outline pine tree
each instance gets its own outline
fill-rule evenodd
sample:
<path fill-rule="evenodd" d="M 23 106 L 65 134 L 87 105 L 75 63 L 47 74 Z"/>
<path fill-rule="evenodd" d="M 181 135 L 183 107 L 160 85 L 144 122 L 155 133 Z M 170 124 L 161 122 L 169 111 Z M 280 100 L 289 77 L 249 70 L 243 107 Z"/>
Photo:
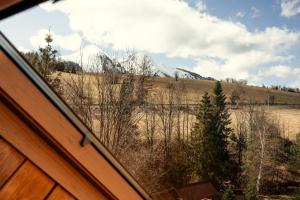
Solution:
<path fill-rule="evenodd" d="M 222 186 L 222 182 L 228 178 L 228 167 L 230 166 L 228 161 L 229 155 L 227 148 L 229 135 L 233 129 L 229 128 L 230 120 L 230 116 L 226 107 L 226 98 L 223 93 L 222 88 L 220 82 L 217 82 L 214 90 L 214 94 L 213 103 L 209 98 L 207 91 L 202 98 L 197 116 L 196 117 L 197 121 L 194 126 L 193 130 L 191 134 L 192 138 L 193 155 L 195 171 L 199 178 L 209 180 L 218 187 Z"/>
<path fill-rule="evenodd" d="M 213 108 L 213 127 L 214 125 L 213 132 L 214 137 L 215 155 L 215 162 L 218 164 L 215 173 L 218 175 L 217 181 L 220 185 L 226 179 L 228 178 L 230 167 L 228 148 L 227 149 L 229 137 L 233 130 L 229 126 L 231 122 L 230 115 L 226 106 L 226 98 L 223 92 L 221 82 L 217 81 L 214 89 Z"/>
<path fill-rule="evenodd" d="M 196 116 L 197 121 L 195 124 L 191 134 L 192 140 L 193 157 L 195 170 L 196 174 L 202 179 L 210 180 L 214 181 L 216 177 L 215 170 L 215 162 L 214 155 L 215 150 L 213 128 L 214 128 L 213 123 L 213 107 L 207 92 L 206 92 L 202 98 L 198 112 Z"/>
<path fill-rule="evenodd" d="M 231 186 L 228 186 L 224 192 L 223 197 L 222 199 L 225 200 L 234 200 L 235 198 L 235 196 Z"/>
<path fill-rule="evenodd" d="M 57 50 L 53 49 L 54 48 L 50 45 L 53 41 L 51 34 L 50 33 L 46 35 L 45 40 L 47 44 L 45 48 L 39 48 L 39 50 L 38 54 L 40 58 L 39 62 L 37 64 L 37 69 L 40 74 L 45 80 L 54 90 L 60 94 L 62 93 L 60 77 L 60 73 L 56 74 L 55 73 L 55 68 L 58 62 L 57 61 Z"/>
<path fill-rule="evenodd" d="M 224 166 L 228 160 L 229 159 L 229 155 L 227 147 L 228 143 L 228 139 L 231 133 L 232 133 L 232 129 L 228 126 L 231 124 L 230 115 L 226 106 L 226 98 L 224 94 L 223 95 L 223 90 L 220 82 L 218 81 L 217 80 L 214 90 L 214 100 L 213 104 L 214 108 L 214 115 L 213 113 L 214 128 L 216 151 L 217 151 L 216 156 L 216 161 L 222 166 Z M 222 175 L 222 173 L 227 173 L 223 170 L 225 169 L 220 169 L 220 175 Z"/>

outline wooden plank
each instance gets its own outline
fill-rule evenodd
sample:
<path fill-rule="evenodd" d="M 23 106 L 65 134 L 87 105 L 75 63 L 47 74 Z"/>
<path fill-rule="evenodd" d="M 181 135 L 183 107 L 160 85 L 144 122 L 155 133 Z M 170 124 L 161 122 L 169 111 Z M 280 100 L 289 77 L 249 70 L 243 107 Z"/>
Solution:
<path fill-rule="evenodd" d="M 78 131 L 63 115 L 60 111 L 55 108 L 49 101 L 33 84 L 6 56 L 3 52 L 0 52 L 0 84 L 3 90 L 22 108 L 32 117 L 32 119 L 48 132 L 44 134 L 55 142 L 57 146 L 61 146 L 61 149 L 65 151 L 73 160 L 77 161 L 79 166 L 87 173 L 89 177 L 101 187 L 109 194 L 113 194 L 117 199 L 143 199 L 137 192 L 114 168 L 92 145 L 85 145 L 84 148 L 80 148 L 79 142 L 82 138 L 81 134 Z"/>
<path fill-rule="evenodd" d="M 56 182 L 63 187 L 75 197 L 78 199 L 87 200 L 95 200 L 108 199 L 99 191 L 72 166 L 51 147 L 34 132 L 10 110 L 0 100 L 0 132 L 4 138 L 23 154 L 26 157 L 40 168 Z"/>
<path fill-rule="evenodd" d="M 0 197 L 3 199 L 12 199 L 10 200 L 19 199 L 42 199 L 46 197 L 46 196 L 54 185 L 54 182 L 46 175 L 34 165 L 30 161 L 26 161 L 13 176 L 4 186 L 0 191 Z"/>
<path fill-rule="evenodd" d="M 67 192 L 60 186 L 59 185 L 55 187 L 55 188 L 48 197 L 47 200 L 75 200 L 75 198 Z"/>
<path fill-rule="evenodd" d="M 23 162 L 25 160 L 24 156 L 23 156 L 2 138 L 0 138 L 0 183 L 0 189 L 7 180 L 16 170 Z"/>

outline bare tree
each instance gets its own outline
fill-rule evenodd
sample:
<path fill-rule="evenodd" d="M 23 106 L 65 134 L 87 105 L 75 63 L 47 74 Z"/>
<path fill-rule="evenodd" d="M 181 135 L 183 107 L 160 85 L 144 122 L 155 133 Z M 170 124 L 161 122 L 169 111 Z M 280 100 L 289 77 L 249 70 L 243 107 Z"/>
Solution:
<path fill-rule="evenodd" d="M 80 71 L 79 73 L 70 75 L 66 77 L 63 79 L 64 89 L 64 93 L 63 97 L 73 110 L 83 121 L 92 131 L 93 129 L 93 107 L 92 109 L 93 101 L 93 89 L 91 80 L 91 76 L 87 75 L 84 71 Z M 83 67 L 82 60 L 83 55 L 81 51 L 80 61 L 81 59 L 81 67 Z"/>
<path fill-rule="evenodd" d="M 267 190 L 267 183 L 271 181 L 274 174 L 277 169 L 277 167 L 281 165 L 279 159 L 281 153 L 283 143 L 281 137 L 281 131 L 279 121 L 267 115 L 267 114 L 263 108 L 256 108 L 251 106 L 247 113 L 247 119 L 242 121 L 240 125 L 243 127 L 243 131 L 245 131 L 244 126 L 247 126 L 247 139 L 246 137 L 247 145 L 245 150 L 244 159 L 244 169 L 243 176 L 246 178 L 248 187 L 246 188 L 252 188 L 252 190 L 255 194 L 259 194 L 262 192 Z"/>
<path fill-rule="evenodd" d="M 232 91 L 230 95 L 230 100 L 232 105 L 234 105 L 236 109 L 238 108 L 239 104 L 240 100 L 241 102 L 241 96 L 245 93 L 244 89 L 239 85 L 237 83 L 235 87 Z"/>

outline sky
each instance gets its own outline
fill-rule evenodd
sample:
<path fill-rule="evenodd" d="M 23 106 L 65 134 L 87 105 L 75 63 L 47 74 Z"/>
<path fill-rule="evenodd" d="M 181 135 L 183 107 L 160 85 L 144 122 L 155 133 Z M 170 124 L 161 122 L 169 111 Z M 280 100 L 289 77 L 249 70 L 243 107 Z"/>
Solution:
<path fill-rule="evenodd" d="M 248 80 L 249 85 L 282 85 L 300 88 L 300 0 L 120 0 L 65 0 L 54 4 L 46 3 L 13 16 L 0 22 L 0 29 L 20 51 L 31 51 L 45 45 L 44 39 L 46 34 L 50 31 L 54 40 L 53 45 L 59 50 L 60 58 L 78 61 L 81 50 L 87 63 L 97 52 L 117 53 L 121 54 L 132 48 L 137 52 L 150 55 L 153 59 L 157 66 L 170 73 L 177 67 L 191 70 L 203 76 L 209 76 L 218 79 L 232 78 Z"/>

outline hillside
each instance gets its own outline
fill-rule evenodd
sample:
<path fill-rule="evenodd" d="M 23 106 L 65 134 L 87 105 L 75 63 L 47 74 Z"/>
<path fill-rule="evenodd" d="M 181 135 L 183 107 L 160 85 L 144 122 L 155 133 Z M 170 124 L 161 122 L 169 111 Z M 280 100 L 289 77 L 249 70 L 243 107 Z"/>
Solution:
<path fill-rule="evenodd" d="M 281 122 L 284 127 L 284 137 L 287 137 L 291 139 L 295 139 L 295 135 L 300 132 L 300 93 L 295 93 L 264 88 L 252 86 L 234 84 L 230 83 L 222 82 L 223 89 L 227 97 L 227 101 L 229 101 L 232 91 L 237 88 L 242 91 L 240 95 L 241 103 L 247 104 L 251 101 L 261 104 L 265 104 L 266 100 L 268 99 L 268 95 L 274 96 L 274 102 L 275 106 L 270 105 L 270 109 L 266 111 L 272 116 L 281 120 Z M 158 77 L 152 77 L 147 80 L 147 85 L 149 89 L 149 95 L 146 101 L 151 104 L 161 104 L 159 97 L 160 93 L 165 93 L 169 85 L 172 84 L 185 88 L 185 93 L 182 89 L 180 94 L 185 94 L 187 98 L 188 104 L 198 104 L 205 91 L 212 93 L 216 81 L 205 80 L 185 79 L 181 78 L 176 82 L 174 78 Z M 70 81 L 71 78 L 78 82 L 77 75 L 69 73 L 62 73 L 62 77 L 64 81 Z M 89 74 L 85 74 L 83 79 L 91 81 L 95 92 L 96 83 L 94 75 Z M 231 110 L 232 116 L 231 115 L 233 129 L 235 127 L 236 117 L 235 113 L 239 110 L 234 109 Z M 115 87 L 119 87 L 121 84 L 115 84 Z M 93 98 L 97 96 L 96 94 L 92 94 Z M 122 78 L 117 82 L 120 83 Z M 186 103 L 185 101 L 181 103 Z"/>
<path fill-rule="evenodd" d="M 274 96 L 274 104 L 285 104 L 289 105 L 298 104 L 300 105 L 300 93 L 295 93 L 283 91 L 269 89 L 260 87 L 243 85 L 239 86 L 237 84 L 222 82 L 223 89 L 225 94 L 229 98 L 233 90 L 238 88 L 241 92 L 240 97 L 242 103 L 247 103 L 250 101 L 258 103 L 264 103 L 268 100 L 268 96 Z M 151 94 L 156 95 L 160 91 L 168 87 L 168 85 L 172 83 L 175 84 L 181 84 L 185 87 L 188 94 L 188 99 L 189 103 L 193 104 L 198 103 L 201 97 L 206 90 L 209 94 L 212 92 L 214 87 L 215 81 L 207 80 L 184 79 L 180 79 L 176 82 L 174 78 L 159 77 L 155 77 L 148 81 L 151 86 Z"/>

